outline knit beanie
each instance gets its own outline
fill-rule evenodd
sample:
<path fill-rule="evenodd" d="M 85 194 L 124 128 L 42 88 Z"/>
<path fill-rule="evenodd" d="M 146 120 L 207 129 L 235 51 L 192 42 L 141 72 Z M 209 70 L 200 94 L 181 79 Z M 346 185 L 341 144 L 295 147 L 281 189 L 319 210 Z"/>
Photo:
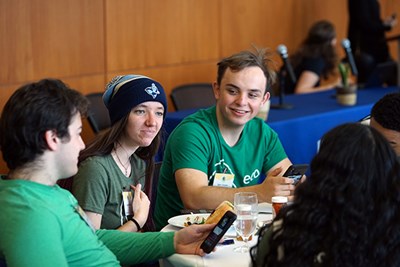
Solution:
<path fill-rule="evenodd" d="M 157 82 L 148 77 L 140 75 L 124 75 L 114 77 L 106 86 L 106 90 L 103 96 L 103 101 L 109 112 L 111 123 L 113 125 L 125 116 L 136 106 L 144 102 L 151 101 L 155 101 L 161 103 L 164 108 L 164 119 L 167 109 L 167 102 L 165 93 L 163 87 Z"/>

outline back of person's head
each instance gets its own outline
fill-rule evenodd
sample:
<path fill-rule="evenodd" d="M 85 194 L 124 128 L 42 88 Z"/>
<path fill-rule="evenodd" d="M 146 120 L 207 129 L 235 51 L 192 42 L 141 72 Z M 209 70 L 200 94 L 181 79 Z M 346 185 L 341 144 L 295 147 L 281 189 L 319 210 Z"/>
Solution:
<path fill-rule="evenodd" d="M 217 76 L 217 82 L 219 86 L 225 73 L 228 68 L 234 72 L 238 72 L 248 67 L 259 67 L 263 72 L 267 80 L 267 84 L 266 93 L 268 88 L 269 88 L 275 83 L 276 77 L 276 73 L 273 66 L 273 63 L 270 57 L 272 55 L 265 49 L 254 48 L 254 51 L 242 51 L 223 59 L 217 63 L 218 67 Z"/>
<path fill-rule="evenodd" d="M 374 105 L 371 111 L 371 117 L 384 128 L 400 132 L 400 93 L 392 93 L 386 95 L 377 102 Z"/>
<path fill-rule="evenodd" d="M 338 126 L 327 133 L 322 139 L 319 152 L 311 162 L 311 176 L 296 188 L 294 202 L 279 212 L 276 220 L 282 220 L 282 231 L 274 232 L 270 241 L 271 252 L 267 257 L 268 266 L 400 266 L 400 211 L 399 207 L 400 203 L 399 191 L 400 187 L 400 165 L 393 150 L 383 136 L 376 130 L 368 126 L 355 123 Z"/>
<path fill-rule="evenodd" d="M 2 112 L 0 120 L 0 144 L 3 157 L 6 162 L 9 169 L 13 170 L 33 161 L 48 148 L 45 140 L 44 135 L 47 130 L 54 130 L 58 137 L 68 141 L 70 137 L 68 129 L 72 119 L 78 112 L 82 115 L 86 115 L 88 103 L 87 99 L 80 93 L 70 88 L 61 81 L 53 79 L 44 79 L 37 82 L 28 84 L 21 87 L 15 91 L 7 102 Z"/>

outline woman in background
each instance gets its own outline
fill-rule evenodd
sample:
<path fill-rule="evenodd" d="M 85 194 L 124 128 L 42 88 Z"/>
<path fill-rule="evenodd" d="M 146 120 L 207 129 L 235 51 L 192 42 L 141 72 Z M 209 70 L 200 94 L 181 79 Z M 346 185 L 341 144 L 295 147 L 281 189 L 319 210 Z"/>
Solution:
<path fill-rule="evenodd" d="M 96 229 L 117 229 L 123 231 L 141 231 L 148 218 L 150 203 L 148 196 L 152 195 L 152 178 L 154 166 L 154 157 L 158 150 L 161 138 L 160 132 L 167 109 L 167 102 L 163 87 L 157 82 L 148 77 L 137 75 L 116 76 L 107 86 L 103 98 L 105 104 L 108 109 L 112 126 L 100 134 L 81 152 L 79 160 L 79 170 L 73 181 L 72 192 Z M 146 230 L 154 230 L 151 217 Z M 144 192 L 140 189 L 144 186 Z"/>
<path fill-rule="evenodd" d="M 257 252 L 255 266 L 361 266 L 384 266 L 391 267 L 400 266 L 400 166 L 395 153 L 385 138 L 374 129 L 362 124 L 356 123 L 337 126 L 323 137 L 319 152 L 311 162 L 311 175 L 296 188 L 293 204 L 289 205 L 282 209 L 268 230 L 264 231 L 256 248 Z"/>
<path fill-rule="evenodd" d="M 336 32 L 333 24 L 325 20 L 321 20 L 312 25 L 305 40 L 302 43 L 298 50 L 290 57 L 290 61 L 293 67 L 297 82 L 294 84 L 286 74 L 285 83 L 285 94 L 299 94 L 320 91 L 330 89 L 339 84 L 335 80 L 335 84 L 328 84 L 324 86 L 320 86 L 321 77 L 325 79 L 330 75 L 336 73 L 338 59 L 335 48 L 336 42 Z"/>

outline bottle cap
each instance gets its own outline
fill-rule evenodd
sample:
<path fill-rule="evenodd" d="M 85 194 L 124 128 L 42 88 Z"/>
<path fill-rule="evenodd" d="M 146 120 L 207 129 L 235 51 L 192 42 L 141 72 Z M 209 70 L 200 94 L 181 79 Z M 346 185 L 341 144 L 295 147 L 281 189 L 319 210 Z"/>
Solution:
<path fill-rule="evenodd" d="M 288 202 L 288 198 L 284 196 L 273 196 L 272 199 L 272 203 L 286 203 Z"/>

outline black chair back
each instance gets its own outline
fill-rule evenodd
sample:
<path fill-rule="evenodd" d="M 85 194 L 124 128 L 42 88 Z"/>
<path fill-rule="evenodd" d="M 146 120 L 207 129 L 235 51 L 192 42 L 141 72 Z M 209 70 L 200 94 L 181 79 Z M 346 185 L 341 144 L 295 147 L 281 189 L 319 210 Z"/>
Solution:
<path fill-rule="evenodd" d="M 199 108 L 206 108 L 215 105 L 215 99 L 212 86 L 210 83 L 194 83 L 192 84 L 188 84 L 182 85 L 177 87 L 172 90 L 171 95 L 172 102 L 176 110 L 192 109 Z"/>
<path fill-rule="evenodd" d="M 102 99 L 103 93 L 93 93 L 86 95 L 86 96 L 90 102 L 88 116 L 87 118 L 90 125 L 94 133 L 98 133 L 102 130 L 109 128 L 111 126 L 111 122 L 109 116 L 108 110 L 104 104 Z"/>

